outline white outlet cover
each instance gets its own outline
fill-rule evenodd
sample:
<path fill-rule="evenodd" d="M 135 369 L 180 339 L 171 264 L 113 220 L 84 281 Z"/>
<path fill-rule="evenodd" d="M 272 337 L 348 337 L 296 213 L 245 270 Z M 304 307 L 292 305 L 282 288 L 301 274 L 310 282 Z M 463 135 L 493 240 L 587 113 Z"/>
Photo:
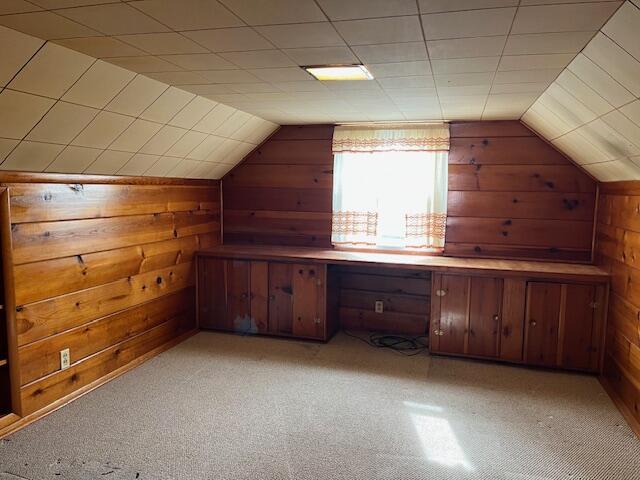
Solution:
<path fill-rule="evenodd" d="M 384 309 L 384 305 L 383 301 L 376 301 L 375 304 L 375 312 L 378 313 L 383 313 Z"/>
<path fill-rule="evenodd" d="M 61 350 L 60 353 L 60 359 L 61 371 L 70 367 L 70 351 L 67 347 L 67 349 Z"/>

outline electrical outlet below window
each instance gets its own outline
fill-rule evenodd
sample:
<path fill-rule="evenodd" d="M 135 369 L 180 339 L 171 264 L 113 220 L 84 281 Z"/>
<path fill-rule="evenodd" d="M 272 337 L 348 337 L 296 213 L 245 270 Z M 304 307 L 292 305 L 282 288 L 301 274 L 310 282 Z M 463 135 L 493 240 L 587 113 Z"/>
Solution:
<path fill-rule="evenodd" d="M 61 370 L 64 370 L 70 367 L 70 351 L 67 347 L 67 349 L 61 350 L 60 353 L 60 360 Z"/>
<path fill-rule="evenodd" d="M 383 301 L 376 301 L 375 304 L 375 312 L 378 313 L 383 313 L 384 309 Z"/>

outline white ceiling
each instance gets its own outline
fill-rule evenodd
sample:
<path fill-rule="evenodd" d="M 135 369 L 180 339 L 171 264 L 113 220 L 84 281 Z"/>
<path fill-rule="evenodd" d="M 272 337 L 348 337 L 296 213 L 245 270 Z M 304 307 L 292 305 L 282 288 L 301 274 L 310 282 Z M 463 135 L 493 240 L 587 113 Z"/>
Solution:
<path fill-rule="evenodd" d="M 523 121 L 601 181 L 640 180 L 640 0 L 627 1 L 606 24 L 602 29 L 523 116 Z"/>
<path fill-rule="evenodd" d="M 587 43 L 622 3 L 618 1 L 532 0 L 112 0 L 3 0 L 0 4 L 0 24 L 57 43 L 280 124 L 357 121 L 497 119 L 518 119 Z M 376 77 L 374 81 L 342 83 L 318 82 L 299 68 L 300 64 L 365 63 Z"/>

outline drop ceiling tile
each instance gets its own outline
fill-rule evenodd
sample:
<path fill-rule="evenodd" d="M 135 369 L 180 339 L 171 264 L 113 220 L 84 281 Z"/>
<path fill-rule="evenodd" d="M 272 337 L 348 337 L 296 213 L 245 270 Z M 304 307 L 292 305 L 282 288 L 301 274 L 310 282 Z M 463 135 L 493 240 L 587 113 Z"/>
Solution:
<path fill-rule="evenodd" d="M 53 98 L 60 98 L 83 74 L 93 64 L 94 59 L 85 55 L 52 43 L 46 43 L 33 58 L 8 85 L 9 88 Z"/>
<path fill-rule="evenodd" d="M 169 33 L 157 33 L 135 34 L 118 36 L 117 38 L 129 44 L 155 55 L 185 54 L 196 53 L 208 53 L 206 49 L 189 39 L 175 32 Z"/>
<path fill-rule="evenodd" d="M 491 72 L 495 72 L 497 68 L 500 57 L 497 56 L 493 57 L 462 58 L 450 59 L 436 59 L 431 61 L 431 65 L 435 74 L 466 73 Z"/>
<path fill-rule="evenodd" d="M 223 70 L 219 71 L 205 71 L 197 72 L 209 83 L 219 83 L 223 84 L 242 83 L 252 83 L 259 82 L 258 78 L 247 71 L 243 70 Z"/>
<path fill-rule="evenodd" d="M 187 133 L 186 129 L 164 125 L 158 133 L 147 142 L 138 152 L 142 153 L 157 155 L 163 155 L 183 136 Z"/>
<path fill-rule="evenodd" d="M 418 14 L 418 12 L 415 0 L 350 0 L 346 2 L 342 0 L 318 0 L 318 4 L 332 21 L 341 20 L 410 15 Z"/>
<path fill-rule="evenodd" d="M 36 141 L 48 143 L 69 144 L 95 117 L 100 111 L 92 108 L 76 105 L 60 101 L 55 104 L 35 127 L 27 135 L 26 139 Z"/>
<path fill-rule="evenodd" d="M 425 61 L 428 57 L 424 42 L 413 42 L 409 43 L 404 43 L 369 45 L 354 46 L 353 50 L 360 60 L 365 63 L 382 63 L 406 61 Z"/>
<path fill-rule="evenodd" d="M 640 168 L 629 159 L 622 159 L 617 160 L 586 165 L 583 166 L 589 173 L 602 182 L 609 182 L 627 180 L 635 180 L 640 179 Z"/>
<path fill-rule="evenodd" d="M 372 19 L 343 21 L 335 22 L 334 25 L 340 34 L 349 45 L 364 45 L 423 41 L 419 18 L 415 16 L 410 16 L 392 17 Z"/>
<path fill-rule="evenodd" d="M 384 78 L 400 76 L 419 75 L 431 74 L 431 67 L 428 61 L 410 61 L 408 62 L 396 62 L 373 64 L 368 64 L 367 68 L 375 78 Z"/>
<path fill-rule="evenodd" d="M 498 68 L 499 71 L 526 70 L 565 68 L 575 56 L 574 54 L 531 54 L 529 55 L 506 55 L 502 57 Z"/>
<path fill-rule="evenodd" d="M 187 129 L 191 129 L 207 114 L 217 105 L 217 103 L 204 97 L 197 96 L 172 118 L 169 124 L 175 126 Z"/>
<path fill-rule="evenodd" d="M 640 62 L 624 50 L 618 45 L 602 33 L 598 33 L 591 42 L 587 45 L 583 51 L 585 55 L 604 70 L 610 74 L 613 78 L 636 96 L 640 96 Z"/>
<path fill-rule="evenodd" d="M 437 98 L 437 92 L 435 88 L 407 88 L 405 89 L 393 89 L 386 92 L 388 96 L 395 100 L 401 98 L 408 98 L 410 99 L 416 97 L 430 97 Z"/>
<path fill-rule="evenodd" d="M 104 108 L 106 110 L 127 115 L 138 116 L 147 108 L 168 88 L 167 85 L 142 75 L 138 75 Z"/>
<path fill-rule="evenodd" d="M 162 126 L 160 124 L 140 119 L 136 119 L 125 131 L 108 146 L 109 149 L 114 150 L 132 152 L 137 152 L 159 131 Z"/>
<path fill-rule="evenodd" d="M 0 3 L 0 15 L 38 11 L 42 9 L 41 8 L 32 3 L 28 2 L 25 0 L 5 0 Z"/>
<path fill-rule="evenodd" d="M 279 90 L 289 93 L 312 92 L 326 92 L 327 90 L 326 86 L 322 82 L 316 81 L 296 81 L 294 82 L 275 82 L 271 84 Z"/>
<path fill-rule="evenodd" d="M 507 36 L 489 36 L 487 37 L 440 40 L 432 41 L 427 41 L 427 46 L 430 59 L 464 58 L 501 56 Z"/>
<path fill-rule="evenodd" d="M 316 47 L 310 48 L 289 49 L 283 50 L 288 57 L 292 59 L 291 65 L 314 65 L 341 64 L 358 63 L 358 59 L 354 55 L 348 47 Z M 354 47 L 357 48 L 364 48 L 362 47 Z"/>
<path fill-rule="evenodd" d="M 74 146 L 67 146 L 55 159 L 54 161 L 49 164 L 45 170 L 46 172 L 65 173 L 82 173 L 89 165 L 93 163 L 104 150 Z"/>
<path fill-rule="evenodd" d="M 180 88 L 181 89 L 194 94 L 204 96 L 204 95 L 225 94 L 233 94 L 234 92 L 230 85 L 226 84 L 204 84 L 200 85 L 181 85 Z"/>
<path fill-rule="evenodd" d="M 221 56 L 241 68 L 271 68 L 292 66 L 296 64 L 280 50 L 261 50 L 259 51 L 233 52 L 220 53 Z"/>
<path fill-rule="evenodd" d="M 504 51 L 504 55 L 544 54 L 567 53 L 578 53 L 589 41 L 593 36 L 595 32 L 590 31 L 586 32 L 537 33 L 529 34 L 509 35 Z"/>
<path fill-rule="evenodd" d="M 186 54 L 161 56 L 161 58 L 186 70 L 214 70 L 233 69 L 237 68 L 236 66 L 219 56 L 212 53 L 205 53 L 203 54 Z"/>
<path fill-rule="evenodd" d="M 163 94 L 140 115 L 140 118 L 164 124 L 168 122 L 186 105 L 196 96 L 193 94 L 174 87 L 169 87 Z"/>
<path fill-rule="evenodd" d="M 193 129 L 197 131 L 211 134 L 234 114 L 237 110 L 224 104 L 220 103 L 196 125 Z"/>
<path fill-rule="evenodd" d="M 137 153 L 131 157 L 129 161 L 116 172 L 117 175 L 129 175 L 138 176 L 143 175 L 145 171 L 151 167 L 160 158 L 159 156 Z"/>
<path fill-rule="evenodd" d="M 197 72 L 181 71 L 183 72 L 159 72 L 147 73 L 146 75 L 160 82 L 170 85 L 194 85 L 205 84 L 207 83 L 206 79 Z"/>
<path fill-rule="evenodd" d="M 85 37 L 83 38 L 72 38 L 55 40 L 55 43 L 91 56 L 97 58 L 145 55 L 145 52 L 111 37 Z"/>
<path fill-rule="evenodd" d="M 438 85 L 438 97 L 441 99 L 448 99 L 471 95 L 477 96 L 478 95 L 488 95 L 491 89 L 490 83 L 484 83 L 486 84 L 474 85 L 450 86 Z"/>
<path fill-rule="evenodd" d="M 172 169 L 164 176 L 168 177 L 179 178 L 184 178 L 188 176 L 191 171 L 202 163 L 193 160 L 183 159 Z"/>
<path fill-rule="evenodd" d="M 279 48 L 299 48 L 312 47 L 335 46 L 342 46 L 346 44 L 340 37 L 331 23 L 327 22 L 320 22 L 316 23 L 293 24 L 283 25 L 274 25 L 257 27 L 258 32 L 272 43 Z"/>
<path fill-rule="evenodd" d="M 494 79 L 494 84 L 532 83 L 549 82 L 554 80 L 558 75 L 562 69 L 539 69 L 537 70 L 509 71 L 497 72 Z"/>
<path fill-rule="evenodd" d="M 2 62 L 0 62 L 0 88 L 4 87 L 20 70 L 43 45 L 44 41 L 11 29 L 0 26 L 0 58 L 2 58 Z"/>
<path fill-rule="evenodd" d="M 550 141 L 560 136 L 570 130 L 570 128 L 552 112 L 542 105 L 539 98 L 525 113 L 521 119 L 531 128 Z"/>
<path fill-rule="evenodd" d="M 615 108 L 605 100 L 594 90 L 569 70 L 565 69 L 554 82 L 568 92 L 595 114 L 602 115 L 611 111 Z"/>
<path fill-rule="evenodd" d="M 282 82 L 305 81 L 314 81 L 314 78 L 304 70 L 298 67 L 286 67 L 284 68 L 262 69 L 256 69 L 250 70 L 250 73 L 259 79 L 268 82 Z"/>
<path fill-rule="evenodd" d="M 173 157 L 160 157 L 155 163 L 144 172 L 144 176 L 156 176 L 160 177 L 164 176 L 172 169 L 181 161 L 179 158 Z"/>
<path fill-rule="evenodd" d="M 244 25 L 241 20 L 215 0 L 182 0 L 178 2 L 174 0 L 142 0 L 134 3 L 135 7 L 175 30 L 192 30 L 229 27 Z"/>
<path fill-rule="evenodd" d="M 216 164 L 209 173 L 209 174 L 206 178 L 216 179 L 220 179 L 221 178 L 233 168 L 233 166 L 232 165 L 222 164 Z M 309 123 L 313 123 L 315 122 L 311 122 Z"/>
<path fill-rule="evenodd" d="M 6 139 L 0 138 L 0 164 L 11 152 L 20 142 L 20 140 Z"/>
<path fill-rule="evenodd" d="M 71 143 L 75 145 L 102 149 L 106 149 L 123 131 L 127 129 L 134 119 L 130 117 L 114 113 L 102 111 L 96 117 Z"/>
<path fill-rule="evenodd" d="M 442 13 L 422 15 L 422 23 L 426 40 L 433 40 L 454 38 L 508 35 L 516 10 L 516 8 L 498 8 L 496 9 L 489 9 Z"/>
<path fill-rule="evenodd" d="M 438 75 L 434 76 L 435 82 L 438 87 L 455 87 L 460 86 L 483 85 L 491 85 L 493 78 L 493 72 L 482 72 L 480 73 L 468 73 L 456 74 Z"/>
<path fill-rule="evenodd" d="M 617 82 L 606 72 L 581 53 L 572 62 L 567 68 L 591 88 L 593 89 L 608 102 L 615 107 L 619 107 L 632 101 L 634 97 L 630 92 Z"/>
<path fill-rule="evenodd" d="M 245 112 L 238 110 L 236 110 L 231 116 L 212 133 L 218 136 L 226 137 L 230 137 L 240 128 L 246 123 L 248 122 L 251 117 L 251 115 Z"/>
<path fill-rule="evenodd" d="M 185 135 L 180 138 L 166 153 L 167 156 L 181 157 L 185 157 L 194 149 L 207 138 L 207 135 L 203 133 L 195 131 L 188 131 Z"/>
<path fill-rule="evenodd" d="M 212 153 L 215 149 L 221 146 L 225 139 L 221 137 L 213 135 L 208 135 L 205 140 L 193 149 L 188 155 L 189 158 L 203 161 L 207 159 Z"/>
<path fill-rule="evenodd" d="M 620 112 L 635 123 L 636 125 L 640 126 L 640 99 L 633 102 L 620 108 Z"/>
<path fill-rule="evenodd" d="M 268 83 L 260 82 L 258 83 L 242 83 L 235 85 L 230 85 L 230 87 L 234 92 L 239 93 L 247 94 L 256 93 L 280 93 L 281 91 L 276 87 Z"/>
<path fill-rule="evenodd" d="M 613 16 L 605 25 L 602 30 L 604 33 L 638 60 L 640 60 L 640 42 L 638 39 L 638 31 L 640 28 L 640 8 L 634 6 L 627 1 Z"/>
<path fill-rule="evenodd" d="M 39 6 L 45 9 L 57 9 L 90 5 L 104 4 L 111 3 L 116 3 L 121 0 L 29 0 L 30 2 Z"/>
<path fill-rule="evenodd" d="M 89 174 L 114 175 L 123 165 L 129 161 L 133 154 L 129 152 L 124 152 L 105 150 L 96 158 L 97 159 L 85 169 L 83 173 Z"/>
<path fill-rule="evenodd" d="M 607 154 L 601 150 L 578 130 L 574 130 L 556 139 L 551 143 L 577 163 L 581 165 L 593 164 L 608 159 Z"/>
<path fill-rule="evenodd" d="M 511 30 L 511 34 L 531 33 L 577 31 L 596 31 L 600 28 L 619 6 L 620 2 L 599 2 L 595 3 L 566 4 L 520 7 L 515 19 Z"/>
<path fill-rule="evenodd" d="M 505 84 L 493 85 L 491 89 L 491 94 L 516 93 L 531 93 L 542 94 L 546 90 L 549 85 L 546 81 L 541 83 L 527 83 Z"/>
<path fill-rule="evenodd" d="M 213 52 L 247 51 L 252 50 L 267 50 L 275 48 L 271 43 L 251 28 L 247 27 L 230 28 L 181 32 L 182 34 L 207 48 Z"/>
<path fill-rule="evenodd" d="M 8 27 L 37 37 L 45 40 L 78 37 L 99 36 L 100 32 L 91 29 L 85 26 L 49 11 L 0 16 L 0 24 L 4 25 Z"/>
<path fill-rule="evenodd" d="M 516 0 L 418 0 L 421 13 L 433 13 L 480 9 L 517 6 L 519 2 Z"/>
<path fill-rule="evenodd" d="M 200 162 L 198 166 L 191 171 L 186 178 L 206 178 L 207 173 L 211 170 L 212 166 L 209 162 Z"/>
<path fill-rule="evenodd" d="M 0 137 L 11 139 L 22 139 L 42 118 L 55 102 L 54 100 L 37 96 L 5 89 L 0 94 Z"/>
<path fill-rule="evenodd" d="M 378 82 L 385 90 L 399 88 L 434 87 L 434 80 L 432 75 L 426 75 L 424 76 L 415 76 L 397 77 L 383 78 L 378 80 Z"/>
<path fill-rule="evenodd" d="M 223 142 L 221 146 L 215 150 L 212 155 L 215 157 L 217 162 L 226 162 L 227 156 L 241 143 L 235 140 L 226 138 Z"/>
<path fill-rule="evenodd" d="M 181 71 L 182 69 L 176 65 L 166 61 L 158 57 L 150 56 L 125 57 L 109 58 L 105 60 L 108 62 L 138 73 L 153 73 L 162 72 Z"/>
<path fill-rule="evenodd" d="M 636 155 L 640 154 L 640 148 L 630 140 L 619 133 L 601 118 L 600 118 L 579 128 L 578 131 L 607 155 L 610 160 Z"/>
<path fill-rule="evenodd" d="M 295 23 L 317 22 L 326 20 L 325 16 L 313 0 L 271 0 L 267 2 L 263 0 L 221 0 L 222 3 L 249 25 L 261 25 Z"/>
<path fill-rule="evenodd" d="M 0 170 L 12 170 L 23 171 L 42 172 L 55 158 L 62 150 L 65 146 L 45 143 L 27 141 L 23 141 L 16 147 L 0 166 Z"/>
<path fill-rule="evenodd" d="M 628 117 L 616 110 L 613 110 L 600 118 L 616 132 L 635 145 L 635 147 L 640 149 L 640 126 L 631 121 Z"/>
<path fill-rule="evenodd" d="M 123 89 L 134 78 L 135 73 L 129 71 L 98 59 L 65 94 L 62 98 L 67 101 L 97 108 L 103 108 L 120 93 Z"/>
<path fill-rule="evenodd" d="M 167 27 L 141 12 L 125 3 L 119 3 L 88 6 L 57 10 L 56 13 L 107 35 L 119 35 L 140 33 L 161 32 L 170 30 Z"/>

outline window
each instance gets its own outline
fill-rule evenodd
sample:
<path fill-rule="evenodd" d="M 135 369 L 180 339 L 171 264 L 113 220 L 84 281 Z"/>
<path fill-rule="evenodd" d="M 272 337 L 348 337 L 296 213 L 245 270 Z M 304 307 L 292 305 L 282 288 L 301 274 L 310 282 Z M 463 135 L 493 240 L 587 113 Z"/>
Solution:
<path fill-rule="evenodd" d="M 334 138 L 334 172 L 332 242 L 337 246 L 348 247 L 442 251 L 443 246 L 446 220 L 448 138 L 448 129 L 439 125 L 434 129 L 432 125 L 419 129 L 414 126 L 409 130 L 398 128 L 392 130 L 368 129 L 360 131 L 353 128 L 345 132 L 336 127 Z"/>

